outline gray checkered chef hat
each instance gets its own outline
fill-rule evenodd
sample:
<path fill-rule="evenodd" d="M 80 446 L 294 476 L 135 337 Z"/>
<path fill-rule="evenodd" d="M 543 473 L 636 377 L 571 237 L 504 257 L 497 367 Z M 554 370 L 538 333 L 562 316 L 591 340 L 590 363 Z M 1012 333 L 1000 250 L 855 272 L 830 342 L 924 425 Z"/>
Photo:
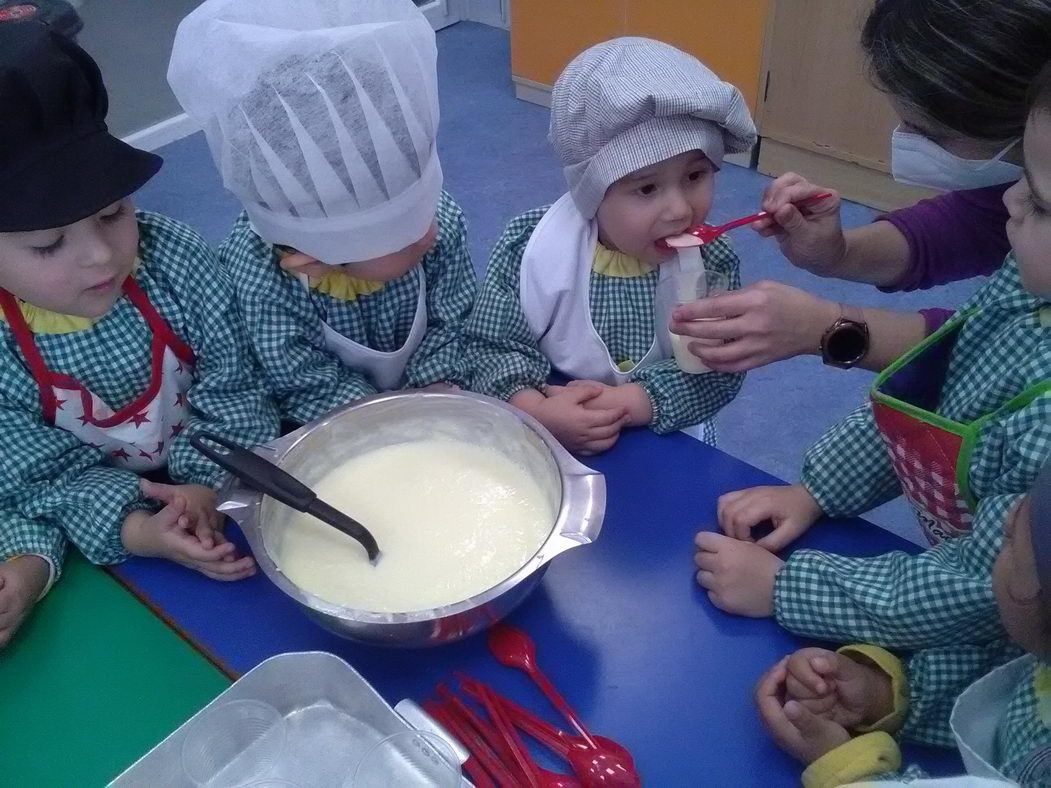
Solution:
<path fill-rule="evenodd" d="M 325 263 L 336 264 L 371 259 L 400 250 L 423 237 L 434 220 L 443 178 L 435 146 L 439 119 L 435 34 L 412 0 L 207 0 L 183 20 L 178 29 L 167 78 L 186 112 L 203 126 L 224 185 L 241 200 L 255 228 L 266 241 L 291 246 Z"/>
<path fill-rule="evenodd" d="M 549 139 L 564 165 L 565 177 L 578 209 L 587 218 L 593 218 L 609 186 L 630 173 L 692 150 L 702 150 L 717 168 L 722 166 L 724 153 L 747 151 L 756 142 L 756 130 L 742 94 L 732 85 L 721 80 L 699 60 L 667 44 L 646 38 L 623 37 L 595 45 L 576 57 L 561 74 L 554 87 Z"/>

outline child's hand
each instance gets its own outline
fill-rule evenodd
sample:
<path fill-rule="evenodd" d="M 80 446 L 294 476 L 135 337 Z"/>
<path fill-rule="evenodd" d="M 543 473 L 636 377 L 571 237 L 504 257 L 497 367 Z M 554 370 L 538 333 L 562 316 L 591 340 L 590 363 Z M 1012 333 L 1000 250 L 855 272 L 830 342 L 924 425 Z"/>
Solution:
<path fill-rule="evenodd" d="M 295 251 L 287 253 L 279 251 L 279 265 L 285 271 L 296 275 L 303 274 L 316 278 L 321 278 L 332 271 L 341 269 L 331 266 L 327 266 L 314 258 L 301 252 Z"/>
<path fill-rule="evenodd" d="M 596 454 L 609 449 L 616 443 L 622 429 L 627 423 L 628 416 L 623 406 L 592 411 L 586 407 L 586 403 L 602 394 L 601 383 L 592 385 L 559 388 L 550 386 L 547 396 L 528 402 L 526 409 L 543 424 L 571 451 L 585 455 Z"/>
<path fill-rule="evenodd" d="M 569 383 L 567 388 L 600 387 L 601 391 L 598 395 L 584 403 L 584 407 L 589 410 L 624 409 L 628 416 L 627 426 L 647 426 L 652 422 L 653 413 L 651 400 L 645 389 L 637 383 L 629 383 L 617 386 L 612 386 L 595 381 L 575 380 Z"/>
<path fill-rule="evenodd" d="M 715 606 L 729 613 L 753 617 L 768 617 L 774 615 L 774 584 L 776 576 L 784 562 L 773 554 L 753 543 L 735 540 L 717 533 L 699 532 L 695 538 L 696 548 L 695 563 L 699 570 L 696 575 L 697 582 L 709 592 L 709 598 Z"/>
<path fill-rule="evenodd" d="M 847 656 L 819 648 L 804 648 L 789 656 L 787 663 L 786 698 L 798 702 L 810 713 L 830 720 L 848 729 L 875 724 L 893 711 L 893 689 L 889 676 L 877 667 L 860 663 Z"/>
<path fill-rule="evenodd" d="M 813 497 L 801 484 L 787 486 L 766 486 L 728 493 L 718 499 L 718 519 L 721 530 L 733 538 L 752 541 L 751 530 L 759 525 L 770 521 L 775 530 L 757 541 L 758 545 L 772 552 L 778 552 L 804 533 L 824 513 Z"/>
<path fill-rule="evenodd" d="M 780 748 L 805 764 L 811 764 L 829 752 L 850 740 L 851 736 L 847 729 L 836 722 L 811 713 L 804 705 L 794 700 L 785 700 L 785 689 L 788 657 L 777 663 L 760 681 L 755 692 L 756 705 L 764 725 Z"/>
<path fill-rule="evenodd" d="M 140 491 L 148 498 L 166 504 L 173 503 L 176 498 L 182 498 L 186 504 L 185 515 L 202 545 L 208 549 L 216 544 L 214 533 L 221 532 L 224 520 L 223 515 L 216 510 L 217 502 L 216 493 L 210 488 L 197 484 L 170 485 L 151 482 L 143 478 L 140 483 Z"/>
<path fill-rule="evenodd" d="M 9 560 L 0 562 L 0 649 L 6 646 L 30 612 L 46 586 L 50 575 L 50 568 L 46 560 L 36 555 L 21 555 Z"/>
<path fill-rule="evenodd" d="M 200 572 L 213 579 L 229 581 L 244 579 L 255 573 L 255 563 L 249 555 L 238 559 L 235 547 L 218 530 L 208 533 L 209 546 L 197 536 L 197 529 L 186 515 L 186 499 L 176 495 L 174 500 L 156 514 L 141 510 L 132 511 L 126 518 L 120 535 L 127 551 L 137 556 L 165 558 Z"/>
<path fill-rule="evenodd" d="M 840 219 L 840 201 L 838 193 L 833 190 L 812 184 L 796 173 L 786 173 L 772 182 L 766 189 L 761 208 L 769 213 L 769 217 L 753 223 L 752 228 L 764 237 L 776 236 L 785 257 L 795 265 L 818 275 L 833 276 L 847 254 L 847 246 Z M 805 208 L 805 213 L 792 204 L 830 190 L 833 195 Z"/>

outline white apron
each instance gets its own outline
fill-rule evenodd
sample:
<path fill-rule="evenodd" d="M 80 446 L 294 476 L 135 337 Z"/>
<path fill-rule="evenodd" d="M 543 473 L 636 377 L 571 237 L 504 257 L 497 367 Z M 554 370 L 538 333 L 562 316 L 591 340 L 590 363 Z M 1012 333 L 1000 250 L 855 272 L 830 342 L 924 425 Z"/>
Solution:
<path fill-rule="evenodd" d="M 676 301 L 673 273 L 676 263 L 670 262 L 660 266 L 654 308 L 654 341 L 648 352 L 632 369 L 625 371 L 618 368 L 593 323 L 590 308 L 590 277 L 598 241 L 597 222 L 585 220 L 568 193 L 552 205 L 536 226 L 525 248 L 520 270 L 520 302 L 527 325 L 538 339 L 539 347 L 556 371 L 571 379 L 595 380 L 612 386 L 630 382 L 633 373 L 655 363 L 674 357 L 668 327 Z M 682 431 L 698 439 L 705 430 L 705 424 L 699 424 Z"/>
<path fill-rule="evenodd" d="M 409 361 L 424 339 L 427 327 L 426 280 L 421 264 L 415 267 L 418 285 L 418 299 L 413 321 L 408 337 L 401 348 L 390 352 L 379 351 L 349 339 L 322 321 L 322 326 L 326 348 L 338 357 L 349 368 L 365 373 L 378 391 L 387 391 L 399 389 L 404 385 L 406 369 Z M 309 290 L 309 278 L 300 274 L 300 280 Z"/>
<path fill-rule="evenodd" d="M 171 442 L 186 426 L 189 408 L 186 395 L 193 381 L 194 355 L 191 349 L 177 336 L 154 308 L 133 277 L 128 276 L 122 289 L 145 320 L 152 333 L 151 352 L 151 376 L 146 390 L 131 403 L 115 412 L 104 401 L 71 377 L 48 370 L 14 296 L 0 289 L 0 305 L 37 384 L 45 421 L 73 433 L 83 442 L 104 452 L 111 464 L 140 473 L 165 467 Z"/>

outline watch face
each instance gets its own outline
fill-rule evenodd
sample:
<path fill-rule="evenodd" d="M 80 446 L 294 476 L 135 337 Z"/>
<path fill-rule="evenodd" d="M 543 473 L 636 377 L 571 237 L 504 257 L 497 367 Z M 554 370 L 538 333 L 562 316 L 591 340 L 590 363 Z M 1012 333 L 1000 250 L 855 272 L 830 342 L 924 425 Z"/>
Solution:
<path fill-rule="evenodd" d="M 867 351 L 867 336 L 865 331 L 859 326 L 848 323 L 839 327 L 828 337 L 826 345 L 826 354 L 831 361 L 843 364 L 853 363 L 861 359 Z"/>

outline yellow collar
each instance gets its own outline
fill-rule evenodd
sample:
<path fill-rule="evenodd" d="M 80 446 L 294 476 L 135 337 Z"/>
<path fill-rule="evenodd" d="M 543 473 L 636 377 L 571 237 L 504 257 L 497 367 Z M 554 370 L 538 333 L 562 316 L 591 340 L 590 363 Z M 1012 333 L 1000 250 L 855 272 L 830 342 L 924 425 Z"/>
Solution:
<path fill-rule="evenodd" d="M 384 287 L 385 282 L 367 280 L 354 277 L 339 270 L 332 270 L 320 278 L 309 277 L 309 287 L 313 290 L 339 300 L 350 302 L 354 301 L 360 296 L 369 295 L 378 291 Z"/>
<path fill-rule="evenodd" d="M 15 299 L 30 330 L 33 334 L 68 334 L 92 328 L 99 319 L 57 313 L 41 308 L 18 299 Z M 0 319 L 7 323 L 6 316 L 0 313 Z"/>
<path fill-rule="evenodd" d="M 652 272 L 654 268 L 638 260 L 619 251 L 610 250 L 600 243 L 596 247 L 593 263 L 593 270 L 597 273 L 614 278 L 632 278 L 646 275 Z"/>
<path fill-rule="evenodd" d="M 57 313 L 29 303 L 19 299 L 15 299 L 30 331 L 35 334 L 51 334 L 55 335 L 73 333 L 92 328 L 101 318 L 93 318 Z M 132 271 L 133 275 L 141 265 L 141 259 L 136 258 Z M 6 323 L 6 317 L 0 311 L 0 320 Z"/>
<path fill-rule="evenodd" d="M 1040 662 L 1035 666 L 1033 678 L 1033 688 L 1037 703 L 1037 713 L 1042 722 L 1046 725 L 1051 725 L 1051 668 L 1046 663 Z"/>

